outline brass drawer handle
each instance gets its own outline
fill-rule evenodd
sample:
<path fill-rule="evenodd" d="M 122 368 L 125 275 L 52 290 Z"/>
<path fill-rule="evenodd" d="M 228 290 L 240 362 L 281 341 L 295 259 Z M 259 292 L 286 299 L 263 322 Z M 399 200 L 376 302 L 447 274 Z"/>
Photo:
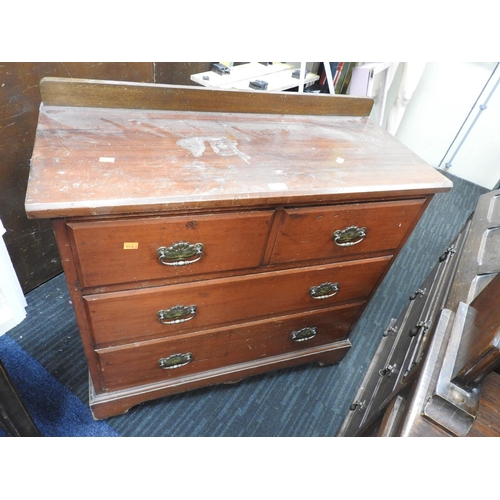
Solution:
<path fill-rule="evenodd" d="M 186 365 L 192 361 L 192 355 L 189 351 L 188 353 L 182 353 L 174 354 L 168 357 L 164 358 L 160 358 L 158 361 L 160 368 L 165 369 L 174 369 L 179 368 Z"/>
<path fill-rule="evenodd" d="M 157 315 L 160 323 L 168 325 L 169 324 L 177 324 L 181 323 L 186 322 L 193 319 L 196 315 L 197 309 L 196 305 L 187 306 L 181 305 L 177 305 L 167 309 L 158 311 Z"/>
<path fill-rule="evenodd" d="M 334 232 L 333 237 L 334 242 L 339 246 L 343 246 L 343 247 L 355 245 L 363 241 L 366 236 L 366 227 L 350 226 L 342 230 L 338 230 Z"/>
<path fill-rule="evenodd" d="M 202 243 L 191 244 L 188 242 L 182 242 L 182 241 L 172 245 L 169 247 L 160 247 L 157 251 L 160 264 L 171 266 L 182 266 L 194 263 L 200 260 L 203 255 L 203 249 L 204 247 Z M 192 260 L 185 260 L 190 259 Z"/>
<path fill-rule="evenodd" d="M 311 298 L 320 300 L 329 298 L 337 294 L 339 290 L 339 283 L 326 282 L 320 285 L 311 287 L 310 290 L 310 294 Z"/>
<path fill-rule="evenodd" d="M 295 331 L 290 334 L 291 340 L 295 342 L 301 342 L 309 340 L 313 338 L 317 335 L 317 328 L 315 327 L 306 327 L 299 330 Z"/>

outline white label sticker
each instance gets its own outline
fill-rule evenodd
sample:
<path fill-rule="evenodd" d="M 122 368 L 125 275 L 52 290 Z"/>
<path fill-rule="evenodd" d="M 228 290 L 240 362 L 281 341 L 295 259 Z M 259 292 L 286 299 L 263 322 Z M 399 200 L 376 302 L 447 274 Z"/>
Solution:
<path fill-rule="evenodd" d="M 275 191 L 284 191 L 288 190 L 288 188 L 286 184 L 284 183 L 269 183 L 268 186 L 270 190 Z"/>
<path fill-rule="evenodd" d="M 114 163 L 115 159 L 114 157 L 100 157 L 99 160 L 99 162 L 105 162 Z"/>

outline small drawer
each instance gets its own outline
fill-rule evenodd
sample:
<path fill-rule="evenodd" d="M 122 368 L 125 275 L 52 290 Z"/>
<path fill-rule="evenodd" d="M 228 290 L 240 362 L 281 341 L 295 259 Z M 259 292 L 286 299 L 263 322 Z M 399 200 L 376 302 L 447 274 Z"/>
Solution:
<path fill-rule="evenodd" d="M 82 288 L 96 286 L 184 276 L 256 267 L 260 265 L 274 211 L 254 211 L 256 212 L 207 215 L 177 216 L 84 222 L 84 221 L 71 222 L 67 224 L 77 262 L 79 278 Z"/>
<path fill-rule="evenodd" d="M 103 388 L 107 390 L 119 389 L 177 378 L 230 366 L 237 364 L 310 348 L 335 342 L 346 337 L 347 332 L 359 313 L 359 305 L 324 310 L 303 315 L 297 315 L 250 323 L 205 332 L 117 347 L 98 350 Z"/>
<path fill-rule="evenodd" d="M 366 299 L 380 279 L 390 261 L 389 256 L 283 271 L 278 271 L 239 277 L 225 278 L 122 292 L 113 292 L 83 296 L 95 344 L 99 345 L 172 335 L 240 322 L 301 311 L 308 311 Z"/>
<path fill-rule="evenodd" d="M 399 247 L 404 238 L 415 223 L 423 207 L 424 199 L 402 201 L 370 203 L 309 208 L 300 208 L 286 209 L 279 231 L 270 263 L 275 264 L 312 260 L 329 259 L 380 252 L 391 251 Z"/>

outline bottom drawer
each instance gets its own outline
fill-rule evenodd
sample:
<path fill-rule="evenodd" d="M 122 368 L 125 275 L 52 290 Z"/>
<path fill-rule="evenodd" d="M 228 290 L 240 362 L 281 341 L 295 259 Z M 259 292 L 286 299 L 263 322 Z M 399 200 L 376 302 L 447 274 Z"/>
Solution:
<path fill-rule="evenodd" d="M 353 305 L 277 318 L 191 334 L 97 350 L 101 372 L 101 382 L 103 390 L 114 390 L 157 382 L 207 371 L 223 367 L 335 342 L 345 338 L 353 322 L 357 318 L 362 302 Z"/>

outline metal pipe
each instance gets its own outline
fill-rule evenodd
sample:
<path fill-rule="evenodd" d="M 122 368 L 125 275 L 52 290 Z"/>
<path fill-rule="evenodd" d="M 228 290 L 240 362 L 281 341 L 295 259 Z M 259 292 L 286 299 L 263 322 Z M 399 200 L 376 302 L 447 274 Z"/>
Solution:
<path fill-rule="evenodd" d="M 483 104 L 479 106 L 479 111 L 460 142 L 450 159 L 445 165 L 445 169 L 447 170 L 452 167 L 452 163 L 470 133 L 484 110 L 487 109 L 487 105 L 490 99 L 499 85 L 500 83 L 500 76 L 499 78 Z M 465 124 L 469 118 L 472 112 L 484 91 L 488 85 L 491 79 L 499 67 L 499 63 L 497 63 L 488 80 L 473 106 L 462 126 L 455 137 L 455 138 L 440 163 L 438 168 L 440 168 L 442 163 L 456 140 Z"/>

